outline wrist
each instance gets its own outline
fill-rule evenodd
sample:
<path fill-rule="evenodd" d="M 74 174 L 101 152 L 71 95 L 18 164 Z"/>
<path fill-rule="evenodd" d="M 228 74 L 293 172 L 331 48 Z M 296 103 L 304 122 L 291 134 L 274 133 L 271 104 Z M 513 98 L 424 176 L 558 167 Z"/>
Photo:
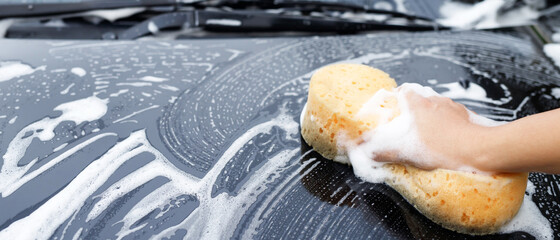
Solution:
<path fill-rule="evenodd" d="M 476 125 L 471 129 L 469 129 L 471 134 L 470 139 L 466 139 L 468 146 L 464 149 L 467 151 L 466 155 L 465 164 L 466 164 L 482 171 L 499 172 L 501 168 L 500 166 L 499 157 L 500 152 L 498 151 L 497 145 L 501 144 L 498 140 L 496 136 L 499 136 L 501 130 L 501 126 L 493 127 L 488 127 Z"/>

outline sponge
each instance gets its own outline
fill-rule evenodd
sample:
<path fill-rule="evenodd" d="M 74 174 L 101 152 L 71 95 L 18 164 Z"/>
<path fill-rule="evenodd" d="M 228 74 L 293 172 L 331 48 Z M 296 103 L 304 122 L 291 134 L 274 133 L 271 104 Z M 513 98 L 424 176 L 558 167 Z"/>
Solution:
<path fill-rule="evenodd" d="M 386 72 L 363 65 L 355 64 L 338 64 L 322 68 L 315 72 L 311 79 L 306 110 L 303 114 L 302 136 L 316 151 L 326 158 L 333 159 L 343 163 L 349 163 L 345 156 L 345 149 L 337 148 L 338 139 L 356 140 L 367 131 L 373 129 L 378 123 L 378 117 L 357 117 L 360 108 L 380 89 L 390 90 L 398 85 Z M 386 103 L 388 109 L 396 109 L 396 101 Z"/>
<path fill-rule="evenodd" d="M 496 232 L 516 215 L 522 203 L 526 187 L 528 173 L 494 174 L 484 174 L 441 169 L 425 170 L 406 165 L 392 164 L 385 164 L 381 167 L 385 174 L 384 182 L 400 193 L 407 201 L 428 218 L 444 227 L 458 232 L 472 234 L 487 234 Z M 366 114 L 358 114 L 362 106 L 379 91 L 390 91 L 397 86 L 395 80 L 381 70 L 358 64 L 337 64 L 321 68 L 311 78 L 308 99 L 303 115 L 301 133 L 305 141 L 325 158 L 344 163 L 351 164 L 347 156 L 347 146 L 361 144 L 365 133 L 374 129 L 380 124 L 399 116 L 398 102 L 396 98 L 388 98 L 379 103 L 382 111 Z"/>

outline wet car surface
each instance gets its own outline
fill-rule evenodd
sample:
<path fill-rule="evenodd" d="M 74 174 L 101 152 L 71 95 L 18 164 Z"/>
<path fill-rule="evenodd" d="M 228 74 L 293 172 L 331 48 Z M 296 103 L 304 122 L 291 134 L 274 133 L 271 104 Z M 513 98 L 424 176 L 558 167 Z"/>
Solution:
<path fill-rule="evenodd" d="M 365 183 L 354 176 L 350 167 L 323 159 L 303 142 L 299 134 L 299 117 L 306 99 L 309 79 L 314 70 L 331 63 L 346 62 L 367 64 L 387 72 L 399 83 L 414 82 L 433 87 L 443 94 L 453 86 L 460 86 L 465 89 L 480 86 L 488 93 L 484 99 L 471 99 L 467 96 L 455 99 L 480 114 L 496 120 L 510 121 L 525 116 L 559 107 L 560 73 L 523 32 L 506 30 L 494 32 L 469 31 L 461 32 L 401 33 L 327 37 L 268 38 L 221 40 L 135 41 L 104 42 L 98 41 L 32 41 L 0 40 L 0 61 L 33 69 L 24 75 L 0 81 L 0 154 L 2 158 L 0 177 L 0 236 L 27 236 L 43 238 L 187 238 L 191 239 L 242 238 L 267 239 L 292 238 L 451 239 L 522 239 L 534 237 L 524 232 L 476 237 L 445 230 L 420 214 L 397 193 L 386 185 Z M 557 176 L 535 173 L 529 177 L 536 189 L 532 196 L 541 214 L 549 220 L 556 239 L 560 237 Z"/>

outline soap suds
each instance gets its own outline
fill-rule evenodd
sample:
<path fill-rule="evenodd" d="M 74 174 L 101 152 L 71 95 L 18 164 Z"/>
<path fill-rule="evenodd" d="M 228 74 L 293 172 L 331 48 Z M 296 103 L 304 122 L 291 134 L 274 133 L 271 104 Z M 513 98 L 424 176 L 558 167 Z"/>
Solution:
<path fill-rule="evenodd" d="M 11 79 L 30 74 L 34 73 L 36 71 L 41 70 L 45 70 L 47 66 L 43 66 L 36 68 L 34 68 L 27 64 L 22 63 L 18 61 L 6 61 L 4 62 L 0 62 L 0 82 L 11 80 Z"/>
<path fill-rule="evenodd" d="M 17 119 L 18 116 L 17 115 L 15 116 L 8 121 L 9 124 L 14 124 Z"/>
<path fill-rule="evenodd" d="M 80 77 L 82 77 L 86 75 L 86 71 L 82 68 L 76 67 L 74 68 L 73 69 L 72 67 L 71 72 L 74 74 Z"/>
<path fill-rule="evenodd" d="M 434 86 L 437 88 L 444 88 L 448 90 L 440 93 L 440 95 L 454 99 L 470 99 L 479 101 L 483 102 L 492 103 L 498 105 L 504 104 L 504 102 L 499 100 L 495 100 L 488 97 L 486 92 L 484 88 L 477 84 L 472 82 L 469 83 L 467 88 L 463 87 L 459 82 L 441 84 Z"/>
<path fill-rule="evenodd" d="M 31 167 L 37 163 L 38 159 L 36 158 L 27 164 L 19 167 L 18 163 L 22 158 L 34 139 L 42 141 L 49 141 L 55 136 L 54 129 L 61 123 L 65 121 L 71 121 L 78 125 L 84 122 L 90 122 L 98 119 L 105 115 L 107 111 L 107 106 L 108 100 L 103 100 L 93 96 L 86 98 L 77 100 L 61 104 L 54 108 L 54 111 L 59 111 L 63 113 L 60 116 L 53 118 L 46 117 L 27 126 L 22 129 L 18 133 L 10 143 L 3 157 L 3 164 L 0 173 L 0 191 L 3 197 L 9 196 L 12 192 L 6 189 L 13 189 L 16 184 L 20 179 Z M 50 161 L 47 166 L 55 161 Z M 30 176 L 29 172 L 26 176 Z"/>
<path fill-rule="evenodd" d="M 112 97 L 117 97 L 122 94 L 129 92 L 129 89 L 120 89 L 118 92 L 110 94 L 109 96 Z"/>
<path fill-rule="evenodd" d="M 214 25 L 231 26 L 241 26 L 242 24 L 242 22 L 238 20 L 234 19 L 208 19 L 207 21 L 206 19 L 206 24 L 210 25 Z"/>
<path fill-rule="evenodd" d="M 56 152 L 62 149 L 68 145 L 68 143 L 63 143 L 63 144 L 53 149 L 53 152 Z"/>
<path fill-rule="evenodd" d="M 162 89 L 171 91 L 175 91 L 175 92 L 180 90 L 179 88 L 169 85 L 164 84 L 161 84 L 157 86 Z"/>
<path fill-rule="evenodd" d="M 551 91 L 551 95 L 555 97 L 556 99 L 560 99 L 560 88 L 552 88 Z"/>
<path fill-rule="evenodd" d="M 129 82 L 131 83 L 125 82 L 121 82 L 116 84 L 118 86 L 128 86 L 139 87 L 152 86 L 152 83 L 150 82 Z"/>
<path fill-rule="evenodd" d="M 60 94 L 64 95 L 68 93 L 71 88 L 75 85 L 75 83 L 71 83 L 70 85 L 60 92 Z"/>
<path fill-rule="evenodd" d="M 545 54 L 554 61 L 555 65 L 559 67 L 560 67 L 560 44 L 546 44 L 543 49 Z"/>
<path fill-rule="evenodd" d="M 157 108 L 160 106 L 158 105 L 154 105 L 149 107 L 148 107 L 134 112 L 128 115 L 114 121 L 112 122 L 114 123 L 118 123 L 128 119 L 134 116 L 143 112 L 152 109 Z"/>
<path fill-rule="evenodd" d="M 553 42 L 560 43 L 560 33 L 554 33 L 551 37 Z"/>
<path fill-rule="evenodd" d="M 73 15 L 77 16 L 81 16 L 98 17 L 104 19 L 108 21 L 113 22 L 119 19 L 125 18 L 144 11 L 147 8 L 143 7 L 134 7 L 130 8 L 122 8 L 116 9 L 100 10 L 96 10 L 84 12 L 83 13 L 73 14 Z"/>
<path fill-rule="evenodd" d="M 529 233 L 537 239 L 554 239 L 554 232 L 549 221 L 541 214 L 539 209 L 536 204 L 532 201 L 531 196 L 525 195 L 521 206 L 516 216 L 509 222 L 500 229 L 499 233 L 510 233 L 519 231 L 523 231 Z"/>
<path fill-rule="evenodd" d="M 140 80 L 148 82 L 155 82 L 159 83 L 161 82 L 168 81 L 168 79 L 166 78 L 151 76 L 145 76 L 141 78 L 140 79 Z"/>
<path fill-rule="evenodd" d="M 528 24 L 534 19 L 539 17 L 538 11 L 532 9 L 528 6 L 524 6 L 509 10 L 503 13 L 499 12 L 510 2 L 506 0 L 486 0 L 474 4 L 470 4 L 454 1 L 445 1 L 439 10 L 443 18 L 438 20 L 439 23 L 445 26 L 454 27 L 464 29 L 483 29 L 524 25 Z"/>
<path fill-rule="evenodd" d="M 150 21 L 148 24 L 148 30 L 153 34 L 157 33 L 158 31 L 159 33 L 159 28 L 157 26 L 154 22 Z"/>

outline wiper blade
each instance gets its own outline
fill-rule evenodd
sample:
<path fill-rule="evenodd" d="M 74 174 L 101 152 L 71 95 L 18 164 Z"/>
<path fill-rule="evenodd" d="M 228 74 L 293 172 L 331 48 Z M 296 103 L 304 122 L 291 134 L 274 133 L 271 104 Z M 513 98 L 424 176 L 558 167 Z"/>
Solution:
<path fill-rule="evenodd" d="M 422 25 L 420 24 L 406 24 L 402 25 L 371 21 L 358 21 L 336 18 L 301 16 L 281 15 L 257 11 L 235 11 L 227 12 L 221 11 L 191 10 L 189 11 L 175 12 L 162 14 L 149 19 L 117 35 L 119 39 L 133 39 L 159 31 L 159 29 L 184 27 L 193 28 L 199 27 L 205 30 L 238 32 L 247 31 L 290 31 L 323 32 L 354 33 L 364 31 L 389 30 L 426 31 L 442 29 L 439 25 L 435 24 Z"/>
<path fill-rule="evenodd" d="M 273 0 L 275 1 L 267 0 L 263 1 L 259 0 L 224 0 L 215 6 L 239 7 L 244 8 L 252 4 L 264 8 L 284 8 L 306 12 L 322 12 L 330 10 L 347 11 L 389 15 L 393 17 L 399 17 L 409 19 L 413 19 L 431 21 L 435 20 L 428 17 L 409 14 L 409 13 L 392 10 L 378 9 L 371 7 L 367 4 L 363 4 L 358 2 L 354 3 L 346 1 L 323 1 L 317 0 L 313 1 L 293 0 Z"/>
<path fill-rule="evenodd" d="M 0 4 L 0 18 L 13 17 L 20 17 L 39 16 L 70 13 L 93 10 L 137 7 L 170 6 L 168 5 L 182 5 L 188 1 L 168 0 L 97 0 L 95 1 L 74 2 L 64 3 L 44 3 L 22 4 Z M 201 2 L 203 0 L 190 0 L 189 3 Z"/>

